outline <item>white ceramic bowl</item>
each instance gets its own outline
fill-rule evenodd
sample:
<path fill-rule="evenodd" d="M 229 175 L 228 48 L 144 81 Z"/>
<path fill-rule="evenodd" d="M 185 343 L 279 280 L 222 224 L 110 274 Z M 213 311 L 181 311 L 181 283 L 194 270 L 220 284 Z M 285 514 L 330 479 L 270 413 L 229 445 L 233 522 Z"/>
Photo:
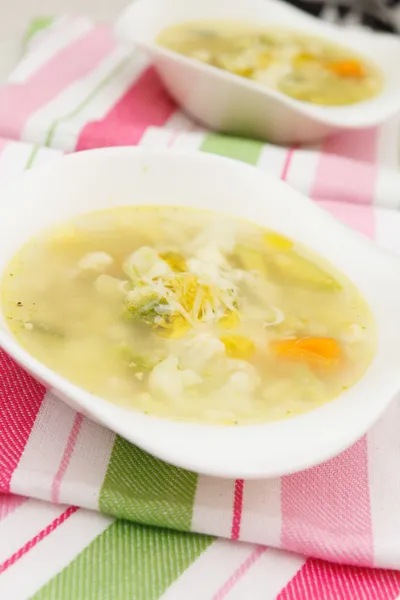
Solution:
<path fill-rule="evenodd" d="M 121 16 L 116 25 L 116 34 L 119 39 L 132 42 L 149 54 L 168 90 L 185 111 L 207 127 L 229 133 L 261 138 L 274 143 L 300 143 L 313 141 L 340 130 L 364 128 L 380 124 L 400 110 L 400 42 L 397 37 L 386 34 L 375 34 L 364 31 L 346 29 L 321 21 L 277 0 L 135 0 Z M 336 107 L 325 107 L 297 101 L 277 91 L 263 87 L 258 83 L 239 77 L 186 57 L 156 45 L 154 41 L 160 31 L 168 25 L 198 19 L 220 19 L 245 21 L 268 27 L 280 26 L 319 36 L 345 46 L 373 60 L 381 69 L 385 78 L 385 88 L 376 98 L 350 106 Z"/>
<path fill-rule="evenodd" d="M 377 419 L 400 387 L 399 348 L 400 266 L 396 259 L 362 236 L 346 228 L 306 198 L 283 183 L 248 165 L 206 154 L 186 154 L 130 148 L 115 148 L 90 151 L 71 155 L 28 172 L 3 192 L 0 205 L 0 278 L 9 260 L 24 242 L 44 228 L 82 213 L 118 205 L 144 204 L 179 205 L 215 209 L 271 227 L 307 245 L 331 261 L 355 282 L 369 303 L 378 325 L 379 346 L 373 363 L 361 381 L 334 401 L 309 413 L 284 421 L 245 427 L 222 427 L 170 422 L 118 407 L 77 387 L 58 375 L 29 355 L 12 335 L 0 315 L 0 345 L 27 370 L 76 410 L 110 428 L 157 457 L 197 472 L 226 477 L 269 477 L 301 470 L 331 457 L 355 442 Z"/>

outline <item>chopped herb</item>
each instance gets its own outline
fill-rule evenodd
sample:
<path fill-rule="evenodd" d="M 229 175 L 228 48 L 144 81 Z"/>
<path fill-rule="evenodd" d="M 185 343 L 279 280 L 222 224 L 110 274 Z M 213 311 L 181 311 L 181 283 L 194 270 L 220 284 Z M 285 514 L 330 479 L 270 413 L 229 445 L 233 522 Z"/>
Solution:
<path fill-rule="evenodd" d="M 165 299 L 160 299 L 156 296 L 149 296 L 141 299 L 135 304 L 130 302 L 126 307 L 125 316 L 130 320 L 143 323 L 147 325 L 154 326 L 156 318 L 160 316 L 159 309 L 161 305 L 165 306 L 167 303 Z"/>
<path fill-rule="evenodd" d="M 151 371 L 160 361 L 161 359 L 153 355 L 141 355 L 136 352 L 129 344 L 123 343 L 115 347 L 117 353 L 125 365 L 136 373 L 143 373 Z"/>
<path fill-rule="evenodd" d="M 46 323 L 42 321 L 32 321 L 32 330 L 40 333 L 45 334 L 58 339 L 62 339 L 65 338 L 65 333 L 60 327 Z"/>
<path fill-rule="evenodd" d="M 201 29 L 199 30 L 195 30 L 193 33 L 197 36 L 203 38 L 209 39 L 210 38 L 215 38 L 216 36 L 216 32 L 212 30 L 205 29 Z"/>

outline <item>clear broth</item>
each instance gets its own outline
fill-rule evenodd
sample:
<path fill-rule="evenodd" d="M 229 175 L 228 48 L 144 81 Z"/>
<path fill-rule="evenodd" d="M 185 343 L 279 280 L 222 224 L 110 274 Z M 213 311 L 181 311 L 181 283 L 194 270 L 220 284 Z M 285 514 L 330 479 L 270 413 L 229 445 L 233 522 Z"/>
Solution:
<path fill-rule="evenodd" d="M 369 308 L 353 284 L 327 262 L 304 247 L 256 224 L 212 212 L 173 207 L 127 207 L 92 213 L 45 232 L 28 242 L 12 260 L 2 280 L 2 307 L 12 333 L 29 352 L 53 370 L 92 393 L 124 406 L 171 419 L 230 425 L 264 422 L 293 416 L 313 409 L 335 398 L 363 375 L 375 352 L 375 328 Z"/>

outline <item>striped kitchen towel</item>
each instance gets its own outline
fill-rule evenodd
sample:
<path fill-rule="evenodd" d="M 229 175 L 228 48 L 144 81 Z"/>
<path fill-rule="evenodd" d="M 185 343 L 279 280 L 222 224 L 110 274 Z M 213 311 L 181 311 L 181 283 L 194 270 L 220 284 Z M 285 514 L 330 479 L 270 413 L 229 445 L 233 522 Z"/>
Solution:
<path fill-rule="evenodd" d="M 87 420 L 63 404 L 0 351 L 0 599 L 72 600 L 242 599 L 372 599 L 393 600 L 400 595 L 400 447 L 398 442 L 400 403 L 395 401 L 379 423 L 349 450 L 321 466 L 281 479 L 252 481 L 215 479 L 191 473 L 160 462 L 106 429 Z M 200 129 L 176 108 L 144 57 L 114 43 L 108 30 L 94 27 L 87 19 L 65 17 L 36 27 L 27 52 L 0 93 L 0 187 L 24 170 L 59 158 L 64 152 L 120 143 L 204 151 L 234 157 L 276 174 L 308 194 L 339 218 L 387 248 L 400 253 L 400 235 L 398 151 L 398 121 L 377 129 L 337 136 L 318 147 L 284 149 L 254 141 L 213 134 Z"/>

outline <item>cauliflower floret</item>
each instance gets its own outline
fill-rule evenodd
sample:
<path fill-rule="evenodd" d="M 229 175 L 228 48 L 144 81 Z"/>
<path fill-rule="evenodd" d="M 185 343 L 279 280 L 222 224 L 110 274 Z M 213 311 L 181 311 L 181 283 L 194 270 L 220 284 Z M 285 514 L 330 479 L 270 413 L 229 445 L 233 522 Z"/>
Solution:
<path fill-rule="evenodd" d="M 199 384 L 203 381 L 203 378 L 198 374 L 192 370 L 190 369 L 186 369 L 182 371 L 181 372 L 181 373 L 183 384 L 185 388 L 192 387 L 193 387 Z"/>
<path fill-rule="evenodd" d="M 223 291 L 230 291 L 234 292 L 236 289 L 236 285 L 227 279 L 221 272 L 217 265 L 206 262 L 205 261 L 193 258 L 188 260 L 187 263 L 189 271 L 196 275 L 199 279 L 199 283 L 211 284 Z"/>
<path fill-rule="evenodd" d="M 283 77 L 291 72 L 290 62 L 286 64 L 282 62 L 283 64 L 277 62 L 269 65 L 267 69 L 262 69 L 256 70 L 253 74 L 251 78 L 265 85 L 268 85 L 272 87 L 277 87 L 277 86 Z"/>
<path fill-rule="evenodd" d="M 78 268 L 82 270 L 88 270 L 102 272 L 106 270 L 113 262 L 113 258 L 109 254 L 100 251 L 98 252 L 89 253 L 82 257 L 78 264 Z"/>
<path fill-rule="evenodd" d="M 183 382 L 178 369 L 178 359 L 174 357 L 170 357 L 160 363 L 154 368 L 149 377 L 149 388 L 152 394 L 163 397 L 166 396 L 172 398 L 181 396 L 183 389 Z"/>
<path fill-rule="evenodd" d="M 225 354 L 225 346 L 219 339 L 207 334 L 199 334 L 187 343 L 185 352 L 181 360 L 182 367 L 192 369 L 197 372 L 202 372 L 209 362 L 216 357 Z"/>
<path fill-rule="evenodd" d="M 218 267 L 214 264 L 210 264 L 207 262 L 194 258 L 187 260 L 188 270 L 203 280 L 209 280 L 215 282 L 219 280 L 221 276 Z"/>
<path fill-rule="evenodd" d="M 229 411 L 233 414 L 225 418 L 229 419 L 237 419 L 239 415 L 243 416 L 248 415 L 252 408 L 252 404 L 254 400 L 254 393 L 259 383 L 258 376 L 255 377 L 251 367 L 253 367 L 247 363 L 250 369 L 245 368 L 240 368 L 229 373 L 225 382 L 221 387 L 213 392 L 211 396 L 213 400 L 213 410 L 224 411 Z M 236 361 L 240 364 L 245 361 Z M 244 367 L 244 364 L 239 366 Z"/>
<path fill-rule="evenodd" d="M 199 375 L 190 369 L 182 370 L 178 368 L 179 362 L 178 357 L 168 357 L 154 368 L 149 377 L 149 388 L 151 393 L 156 397 L 179 398 L 184 391 L 184 389 L 201 383 L 202 379 Z"/>
<path fill-rule="evenodd" d="M 156 251 L 149 247 L 143 246 L 134 252 L 124 261 L 123 268 L 124 272 L 130 277 L 134 276 L 141 275 L 149 271 L 157 261 L 159 257 Z"/>
<path fill-rule="evenodd" d="M 199 249 L 196 254 L 197 258 L 201 261 L 208 263 L 214 264 L 218 267 L 227 267 L 227 262 L 224 256 L 216 245 L 210 245 L 204 246 Z"/>
<path fill-rule="evenodd" d="M 172 272 L 172 271 L 168 264 L 159 258 L 159 256 L 155 250 L 149 247 L 143 246 L 131 254 L 124 262 L 123 267 L 124 272 L 133 280 L 143 277 L 150 279 Z"/>
<path fill-rule="evenodd" d="M 232 373 L 245 373 L 248 377 L 249 384 L 251 387 L 251 391 L 254 391 L 260 384 L 261 380 L 259 376 L 255 367 L 247 361 L 238 359 L 228 359 L 227 363 L 228 365 L 228 370 Z"/>
<path fill-rule="evenodd" d="M 243 371 L 237 371 L 232 373 L 224 387 L 229 389 L 230 393 L 234 395 L 249 395 L 253 392 L 254 386 L 252 380 L 249 374 Z"/>
<path fill-rule="evenodd" d="M 156 296 L 153 287 L 149 285 L 144 285 L 142 286 L 138 286 L 131 290 L 126 293 L 126 300 L 127 304 L 132 305 L 142 305 L 143 302 L 153 300 Z"/>
<path fill-rule="evenodd" d="M 110 296 L 116 297 L 123 296 L 126 292 L 126 287 L 127 281 L 121 280 L 117 278 L 110 276 L 106 274 L 102 274 L 97 277 L 94 283 L 95 288 L 100 294 Z"/>
<path fill-rule="evenodd" d="M 228 377 L 226 382 L 217 393 L 217 398 L 225 398 L 230 400 L 244 398 L 251 398 L 253 394 L 260 382 L 260 380 L 253 366 L 243 361 L 235 361 L 237 370 L 234 370 Z"/>
<path fill-rule="evenodd" d="M 151 279 L 151 280 L 155 278 L 160 277 L 169 273 L 173 273 L 171 268 L 165 260 L 159 259 L 146 274 L 145 273 L 146 278 Z"/>

